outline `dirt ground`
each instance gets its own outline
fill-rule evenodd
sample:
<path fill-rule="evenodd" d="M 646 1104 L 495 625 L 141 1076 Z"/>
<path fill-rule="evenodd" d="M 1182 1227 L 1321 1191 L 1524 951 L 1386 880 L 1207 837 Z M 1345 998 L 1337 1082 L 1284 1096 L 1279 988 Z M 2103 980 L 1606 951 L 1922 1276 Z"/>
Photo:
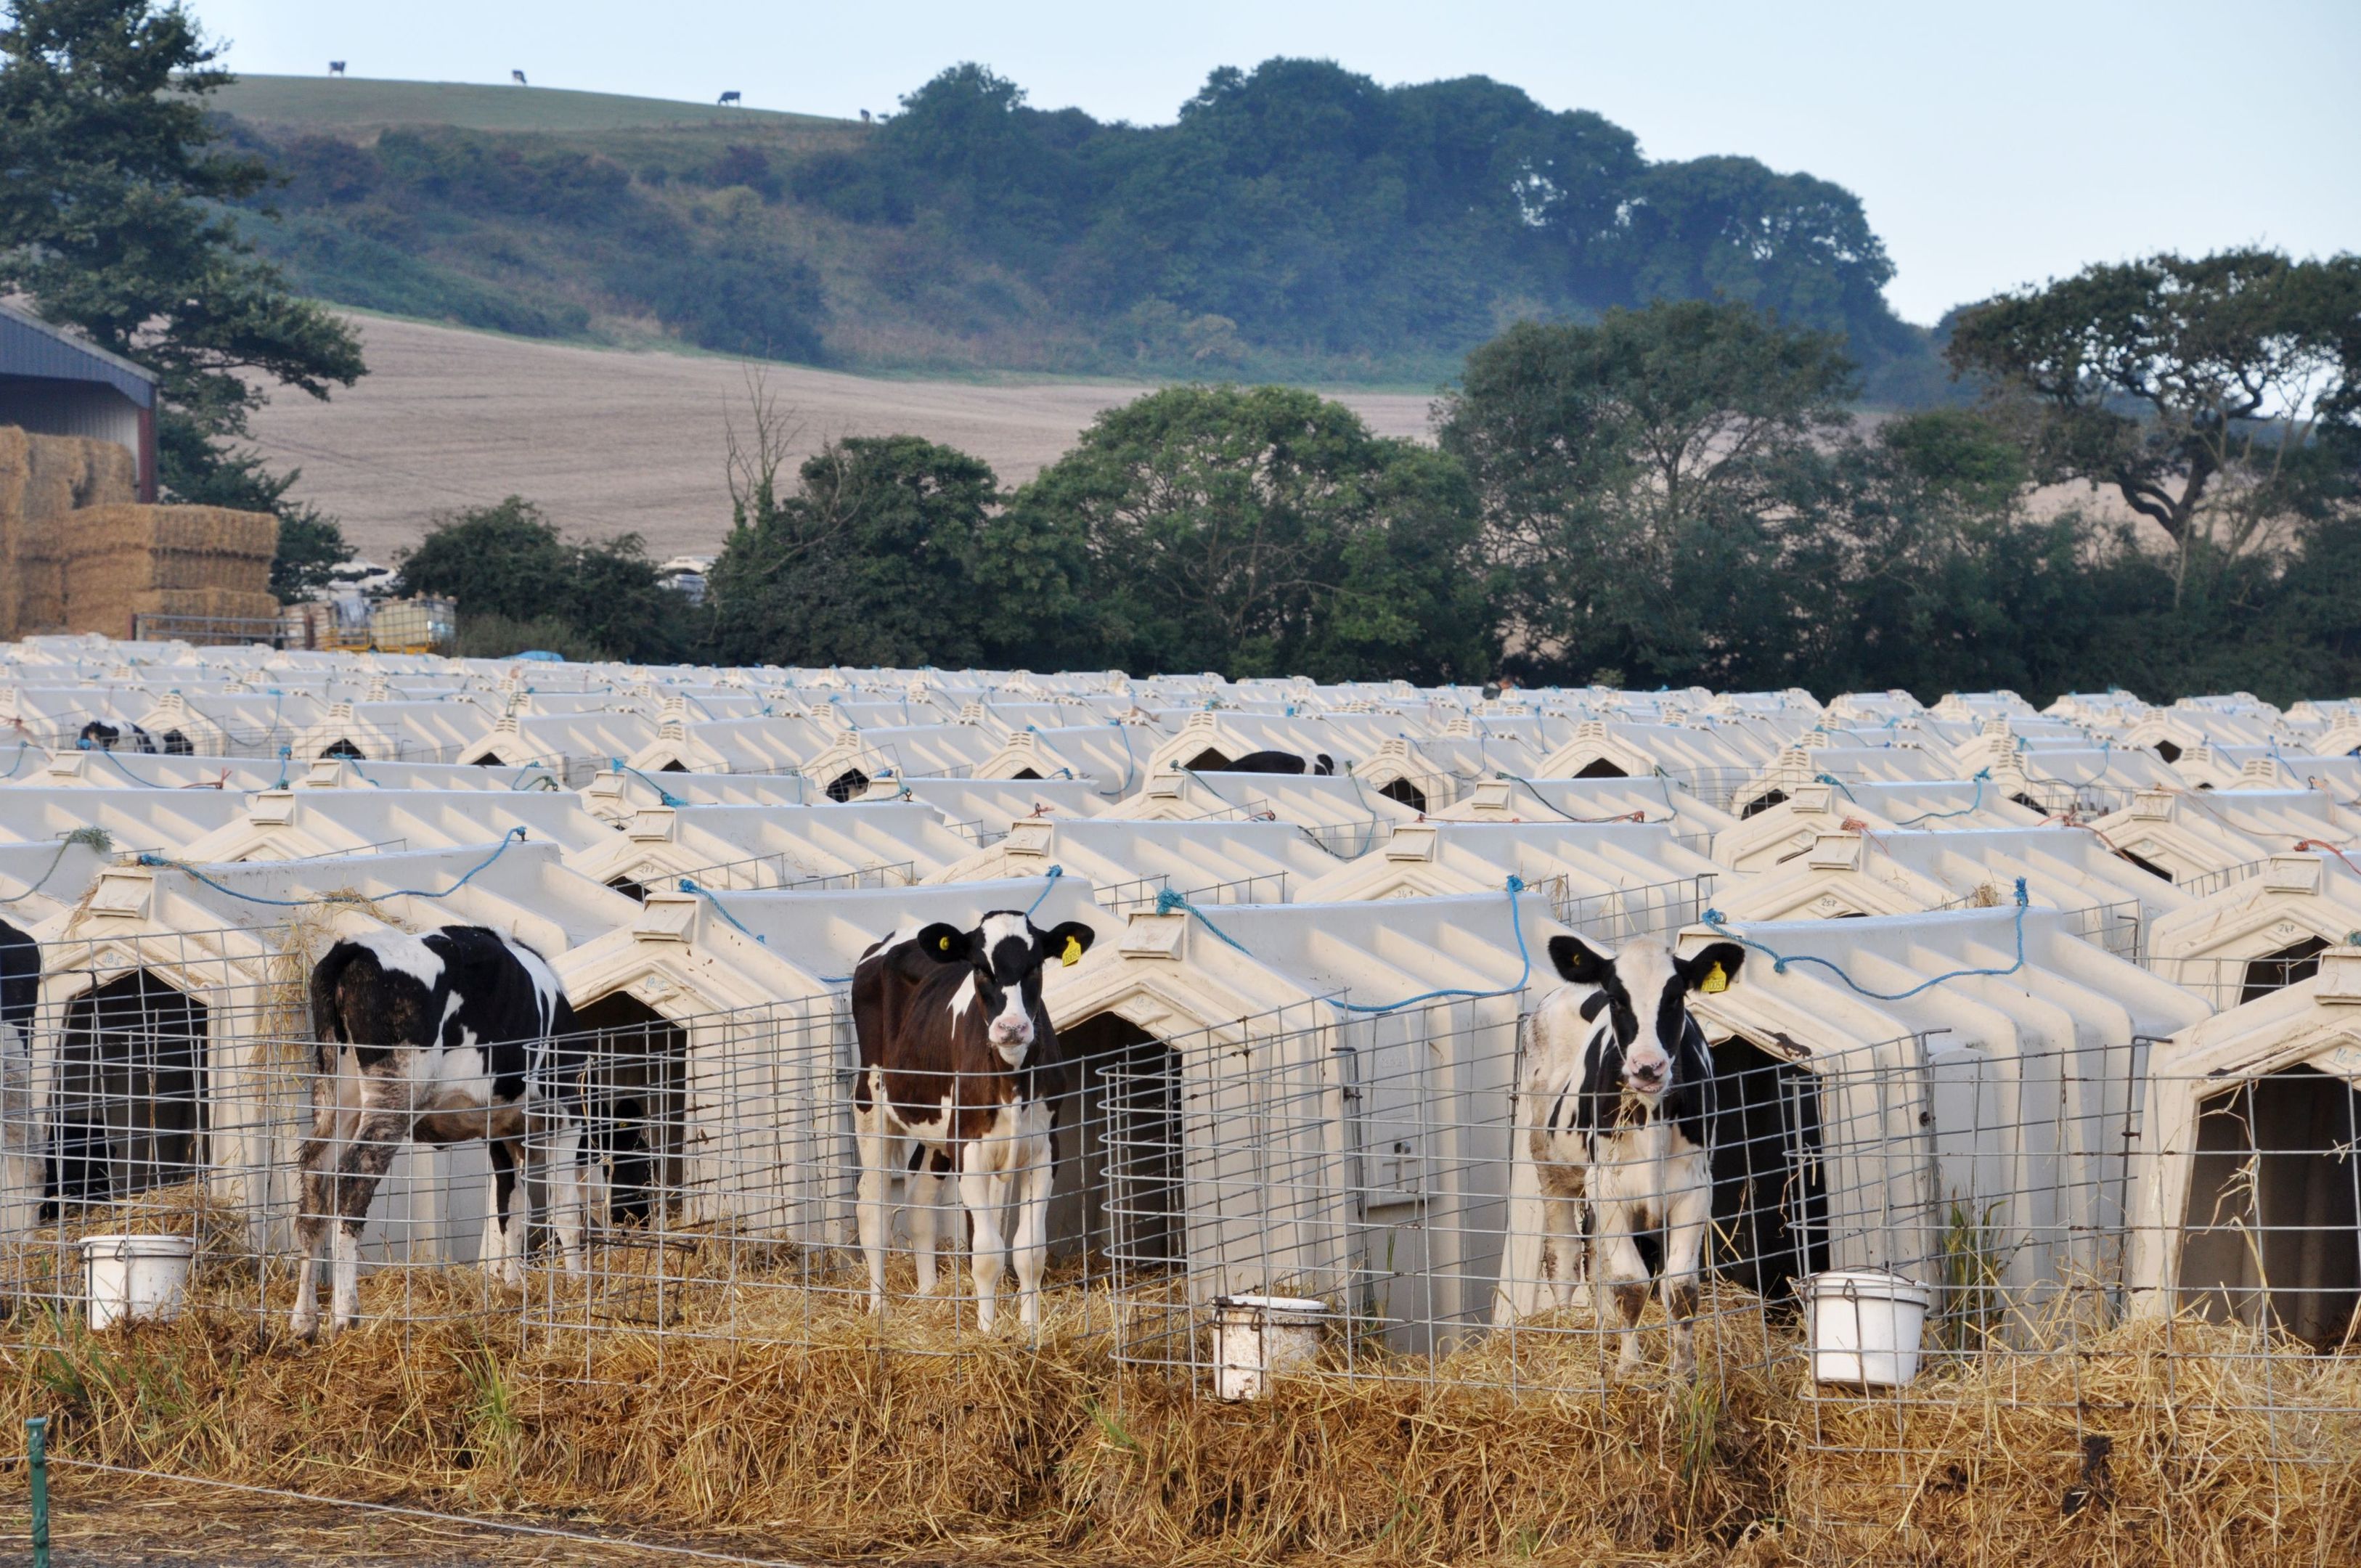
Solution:
<path fill-rule="evenodd" d="M 201 1564 L 210 1568 L 555 1568 L 560 1564 L 608 1568 L 748 1562 L 822 1568 L 835 1561 L 779 1552 L 771 1543 L 750 1538 L 684 1540 L 639 1530 L 603 1529 L 597 1521 L 541 1519 L 511 1521 L 609 1538 L 611 1545 L 497 1529 L 487 1526 L 221 1493 L 199 1487 L 142 1485 L 127 1493 L 114 1477 L 77 1475 L 60 1468 L 52 1476 L 51 1549 L 57 1568 L 127 1568 L 136 1564 Z M 0 1478 L 6 1500 L 0 1508 L 0 1564 L 29 1560 L 29 1524 L 21 1468 Z M 712 1557 L 659 1548 L 688 1547 Z"/>
<path fill-rule="evenodd" d="M 656 556 L 718 550 L 730 524 L 724 426 L 733 412 L 744 422 L 749 367 L 723 357 L 545 344 L 376 316 L 357 318 L 371 373 L 325 404 L 282 389 L 254 421 L 258 447 L 272 466 L 302 467 L 298 495 L 342 520 L 347 538 L 367 556 L 384 564 L 420 537 L 433 515 L 518 494 L 539 502 L 569 532 L 595 536 L 638 531 Z M 768 392 L 801 430 L 798 456 L 831 436 L 913 433 L 984 457 L 1006 484 L 1021 483 L 1064 451 L 1095 413 L 1148 389 L 1105 383 L 985 384 L 871 378 L 774 364 L 761 368 Z M 1343 393 L 1379 433 L 1423 436 L 1432 399 L 1420 394 Z"/>

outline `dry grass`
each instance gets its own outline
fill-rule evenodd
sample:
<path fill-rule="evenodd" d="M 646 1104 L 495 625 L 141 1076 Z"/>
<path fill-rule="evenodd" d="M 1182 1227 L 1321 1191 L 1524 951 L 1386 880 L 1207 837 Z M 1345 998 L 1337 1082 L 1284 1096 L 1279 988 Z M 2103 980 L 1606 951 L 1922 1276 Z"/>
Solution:
<path fill-rule="evenodd" d="M 974 1334 L 950 1303 L 908 1303 L 873 1325 L 851 1293 L 749 1288 L 742 1257 L 740 1296 L 724 1315 L 698 1309 L 692 1279 L 666 1336 L 625 1324 L 517 1338 L 513 1303 L 488 1310 L 473 1270 L 384 1270 L 368 1281 L 368 1303 L 439 1320 L 366 1328 L 314 1347 L 279 1335 L 283 1281 L 258 1323 L 252 1281 L 203 1277 L 197 1307 L 178 1323 L 91 1335 L 35 1310 L 21 1310 L 0 1364 L 0 1420 L 50 1413 L 68 1455 L 346 1498 L 531 1516 L 618 1532 L 688 1532 L 762 1556 L 804 1553 L 1160 1563 L 1814 1563 L 2202 1564 L 2237 1568 L 2361 1562 L 2361 1359 L 2273 1354 L 2253 1331 L 2185 1321 L 2125 1325 L 2057 1352 L 2020 1354 L 1936 1370 L 1902 1398 L 1815 1398 L 1792 1358 L 1763 1369 L 1759 1321 L 1730 1316 L 1729 1373 L 1697 1385 L 1593 1383 L 1599 1348 L 1585 1335 L 1498 1337 L 1427 1366 L 1358 1351 L 1360 1372 L 1400 1372 L 1400 1382 L 1325 1372 L 1286 1381 L 1268 1402 L 1226 1407 L 1109 1354 L 1109 1301 L 1093 1288 L 1054 1292 L 1042 1337 Z M 719 1244 L 666 1270 L 711 1277 Z M 783 1251 L 770 1260 L 783 1286 L 807 1260 Z M 1588 1393 L 1507 1392 L 1514 1381 Z M 730 1334 L 683 1334 L 728 1318 Z M 1700 1356 L 1718 1365 L 1710 1321 Z"/>

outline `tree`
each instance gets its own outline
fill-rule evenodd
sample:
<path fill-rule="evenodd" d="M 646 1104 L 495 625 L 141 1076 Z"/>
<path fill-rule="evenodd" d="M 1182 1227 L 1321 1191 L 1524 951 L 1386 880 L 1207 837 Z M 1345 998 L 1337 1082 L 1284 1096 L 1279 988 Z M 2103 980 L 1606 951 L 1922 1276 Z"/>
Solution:
<path fill-rule="evenodd" d="M 401 592 L 450 598 L 465 618 L 495 617 L 513 624 L 551 623 L 568 630 L 588 656 L 656 662 L 678 659 L 687 649 L 686 602 L 679 593 L 661 586 L 639 535 L 627 533 L 593 543 L 568 542 L 533 503 L 511 495 L 496 505 L 471 510 L 440 520 L 401 564 Z"/>
<path fill-rule="evenodd" d="M 162 487 L 176 499 L 274 510 L 300 523 L 294 540 L 317 554 L 327 521 L 284 499 L 292 474 L 278 479 L 230 444 L 245 437 L 267 380 L 325 399 L 332 385 L 351 385 L 366 368 L 353 331 L 320 306 L 291 296 L 277 270 L 256 258 L 218 205 L 251 198 L 270 178 L 260 159 L 220 150 L 203 100 L 232 80 L 183 7 L 148 0 L 11 0 L 0 42 L 0 287 L 23 291 L 45 318 L 79 328 L 97 344 L 159 373 L 159 443 Z"/>
<path fill-rule="evenodd" d="M 2037 477 L 2046 482 L 2080 481 L 2114 488 L 2134 511 L 2163 531 L 2170 548 L 2175 605 L 2190 591 L 2191 568 L 2202 561 L 2214 574 L 2256 550 L 2286 545 L 2334 487 L 2334 457 L 2316 438 L 2323 415 L 2339 421 L 2361 386 L 2361 258 L 2297 263 L 2276 252 L 2246 248 L 2191 260 L 2169 254 L 2129 263 L 2093 266 L 2068 280 L 1989 299 L 1961 313 L 1945 353 L 1956 374 L 1983 378 L 1996 401 L 2020 409 Z"/>
<path fill-rule="evenodd" d="M 2051 690 L 2069 681 L 2087 652 L 2098 605 L 2085 521 L 2074 512 L 2033 514 L 2025 503 L 2027 466 L 2009 432 L 1968 411 L 1938 411 L 1888 422 L 1869 438 L 1797 453 L 1780 470 L 1782 510 L 1795 521 L 1783 570 L 1795 612 L 1783 642 L 1795 650 L 1795 677 L 1822 690 L 1905 688 L 1929 696 L 1960 689 Z"/>
<path fill-rule="evenodd" d="M 1694 668 L 1715 638 L 1702 608 L 1726 590 L 1753 600 L 1765 554 L 1784 548 L 1770 520 L 1780 461 L 1828 438 L 1844 423 L 1851 367 L 1832 334 L 1788 330 L 1767 314 L 1736 303 L 1661 301 L 1638 311 L 1610 311 L 1594 324 L 1521 323 L 1475 351 L 1440 412 L 1441 446 L 1466 465 L 1482 511 L 1485 557 L 1509 582 L 1508 634 L 1528 671 L 1586 680 L 1602 672 L 1631 679 Z M 1707 592 L 1696 575 L 1721 573 L 1721 587 Z"/>
<path fill-rule="evenodd" d="M 708 582 L 718 649 L 722 659 L 812 664 L 966 665 L 993 656 L 1002 619 L 994 582 L 981 560 L 988 512 L 1000 499 L 996 479 L 988 465 L 957 450 L 907 435 L 832 441 L 800 465 L 795 493 L 780 495 L 777 477 L 793 437 L 782 431 L 757 388 L 754 436 L 732 456 L 736 522 Z"/>
<path fill-rule="evenodd" d="M 1101 414 L 1071 451 L 1016 496 L 1009 515 L 1051 565 L 1040 575 L 1066 591 L 1041 593 L 1047 623 L 1065 620 L 1072 663 L 1115 663 L 1137 672 L 1218 669 L 1236 676 L 1301 673 L 1327 680 L 1399 675 L 1425 681 L 1481 678 L 1493 665 L 1488 579 L 1477 558 L 1475 501 L 1456 462 L 1413 444 L 1374 437 L 1351 411 L 1301 389 L 1224 387 L 1173 387 Z"/>

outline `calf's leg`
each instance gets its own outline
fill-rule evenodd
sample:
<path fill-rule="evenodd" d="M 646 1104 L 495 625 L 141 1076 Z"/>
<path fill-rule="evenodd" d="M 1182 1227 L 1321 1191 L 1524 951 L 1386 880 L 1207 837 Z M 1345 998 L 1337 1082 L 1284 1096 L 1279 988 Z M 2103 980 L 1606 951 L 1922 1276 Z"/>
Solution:
<path fill-rule="evenodd" d="M 336 1162 L 333 1194 L 337 1219 L 332 1233 L 330 1328 L 333 1332 L 351 1326 L 357 1319 L 357 1273 L 360 1240 L 373 1197 L 401 1146 L 408 1141 L 412 1121 L 409 1111 L 364 1104 L 354 1137 Z"/>
<path fill-rule="evenodd" d="M 1586 1210 L 1582 1175 L 1578 1167 L 1554 1163 L 1537 1166 L 1543 1234 L 1541 1256 L 1542 1273 L 1561 1310 L 1571 1303 L 1576 1288 L 1586 1278 L 1588 1240 L 1585 1234 Z"/>
<path fill-rule="evenodd" d="M 939 1204 L 944 1181 L 932 1150 L 923 1144 L 916 1144 L 906 1179 L 906 1210 L 914 1254 L 917 1293 L 922 1296 L 935 1295 L 939 1285 L 938 1251 Z"/>
<path fill-rule="evenodd" d="M 488 1219 L 480 1264 L 500 1283 L 513 1288 L 522 1288 L 527 1218 L 532 1205 L 519 1202 L 517 1194 L 520 1140 L 510 1136 L 493 1136 L 487 1139 L 494 1177 L 494 1206 Z"/>
<path fill-rule="evenodd" d="M 1047 1226 L 1055 1173 L 1054 1146 L 1050 1137 L 1033 1139 L 1016 1178 L 1018 1208 L 1013 1259 L 1019 1289 L 1021 1322 L 1037 1329 L 1040 1321 L 1040 1287 L 1047 1258 Z"/>
<path fill-rule="evenodd" d="M 544 1159 L 555 1163 L 558 1172 L 555 1185 L 564 1190 L 552 1201 L 551 1223 L 556 1235 L 563 1266 L 569 1275 L 579 1276 L 587 1272 L 587 1228 L 589 1201 L 585 1126 L 580 1117 L 562 1113 L 549 1121 L 541 1140 Z"/>
<path fill-rule="evenodd" d="M 317 1270 L 327 1250 L 328 1227 L 337 1213 L 333 1168 L 337 1157 L 336 1117 L 333 1112 L 315 1115 L 313 1135 L 302 1144 L 298 1157 L 299 1209 L 294 1226 L 296 1241 L 301 1255 L 295 1284 L 295 1299 L 289 1325 L 291 1333 L 307 1340 L 316 1333 L 318 1323 Z"/>
<path fill-rule="evenodd" d="M 960 1191 L 972 1225 L 972 1253 L 971 1274 L 977 1298 L 978 1328 L 991 1332 L 996 1321 L 996 1296 L 1006 1259 L 1002 1212 L 1007 1201 L 1008 1179 L 993 1168 L 993 1161 L 1004 1155 L 985 1138 L 965 1144 L 961 1152 Z"/>
<path fill-rule="evenodd" d="M 891 1138 L 886 1135 L 883 1104 L 873 1102 L 866 1108 L 856 1106 L 854 1113 L 858 1170 L 856 1195 L 856 1223 L 859 1243 L 863 1253 L 870 1282 L 868 1310 L 881 1316 L 885 1309 L 884 1282 L 887 1242 L 890 1224 Z"/>
<path fill-rule="evenodd" d="M 1674 1195 L 1669 1207 L 1662 1290 L 1672 1334 L 1671 1365 L 1675 1375 L 1693 1373 L 1696 1363 L 1694 1320 L 1697 1302 L 1701 1256 L 1711 1208 L 1710 1185 L 1703 1181 Z"/>
<path fill-rule="evenodd" d="M 1612 1297 L 1620 1325 L 1617 1370 L 1620 1376 L 1639 1372 L 1642 1364 L 1637 1328 L 1649 1291 L 1647 1268 L 1632 1236 L 1645 1217 L 1638 1205 L 1623 1201 L 1601 1203 L 1598 1213 L 1598 1234 L 1596 1239 L 1597 1288 Z M 1603 1302 L 1598 1313 L 1602 1323 L 1607 1320 Z"/>

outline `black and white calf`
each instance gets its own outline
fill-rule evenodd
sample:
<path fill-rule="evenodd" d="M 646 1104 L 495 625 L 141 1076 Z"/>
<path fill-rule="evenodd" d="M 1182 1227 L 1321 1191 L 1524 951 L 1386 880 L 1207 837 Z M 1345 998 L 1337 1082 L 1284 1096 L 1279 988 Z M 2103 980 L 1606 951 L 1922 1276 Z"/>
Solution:
<path fill-rule="evenodd" d="M 119 749 L 152 754 L 157 749 L 153 740 L 137 725 L 126 723 L 119 727 L 104 721 L 93 720 L 85 724 L 77 734 L 77 749 L 112 751 Z"/>
<path fill-rule="evenodd" d="M 331 1332 L 349 1326 L 357 1317 L 358 1245 L 374 1194 L 404 1144 L 488 1141 L 494 1174 L 494 1207 L 487 1223 L 481 1261 L 505 1283 L 521 1288 L 529 1223 L 535 1209 L 548 1209 L 569 1271 L 582 1270 L 582 1184 L 577 1158 L 559 1161 L 569 1201 L 550 1205 L 542 1167 L 550 1134 L 578 1135 L 578 1050 L 555 1041 L 574 1032 L 573 1014 L 551 969 L 530 947 L 486 927 L 449 926 L 419 936 L 387 929 L 335 944 L 314 967 L 310 984 L 318 1072 L 313 1135 L 300 1152 L 302 1201 L 296 1229 L 303 1255 L 291 1328 L 307 1337 L 317 1329 L 316 1267 L 324 1242 L 332 1242 Z M 525 1201 L 514 1201 L 520 1166 L 525 1174 Z"/>
<path fill-rule="evenodd" d="M 1532 1014 L 1527 1044 L 1532 1065 L 1522 1095 L 1533 1158 L 1545 1207 L 1543 1270 L 1563 1306 L 1585 1274 L 1600 1295 L 1611 1294 L 1623 1324 L 1619 1370 L 1634 1371 L 1642 1362 L 1636 1329 L 1649 1293 L 1649 1272 L 1636 1243 L 1640 1234 L 1663 1233 L 1662 1291 L 1672 1332 L 1672 1366 L 1686 1374 L 1695 1364 L 1693 1317 L 1712 1203 L 1711 1138 L 1716 1108 L 1712 1057 L 1688 1007 L 1692 993 L 1720 991 L 1739 975 L 1745 950 L 1736 943 L 1718 942 L 1684 959 L 1660 940 L 1643 938 L 1611 955 L 1576 938 L 1560 935 L 1547 945 L 1554 965 L 1567 983 L 1546 997 Z"/>
<path fill-rule="evenodd" d="M 1017 912 L 995 911 L 970 931 L 941 923 L 894 933 L 866 950 L 853 971 L 851 1000 L 862 1070 L 854 1093 L 859 1158 L 858 1229 L 870 1277 L 872 1311 L 883 1312 L 892 1179 L 906 1174 L 906 1205 L 921 1295 L 936 1289 L 935 1206 L 943 1175 L 952 1175 L 973 1228 L 972 1270 L 981 1329 L 992 1329 L 1007 1244 L 1002 1222 L 1013 1197 L 1017 1206 L 1013 1253 L 1023 1322 L 1038 1325 L 1053 1171 L 1056 1101 L 1066 1091 L 1066 1065 L 1040 995 L 1046 961 L 1076 962 L 1093 939 L 1090 927 L 1071 921 L 1045 932 Z"/>

